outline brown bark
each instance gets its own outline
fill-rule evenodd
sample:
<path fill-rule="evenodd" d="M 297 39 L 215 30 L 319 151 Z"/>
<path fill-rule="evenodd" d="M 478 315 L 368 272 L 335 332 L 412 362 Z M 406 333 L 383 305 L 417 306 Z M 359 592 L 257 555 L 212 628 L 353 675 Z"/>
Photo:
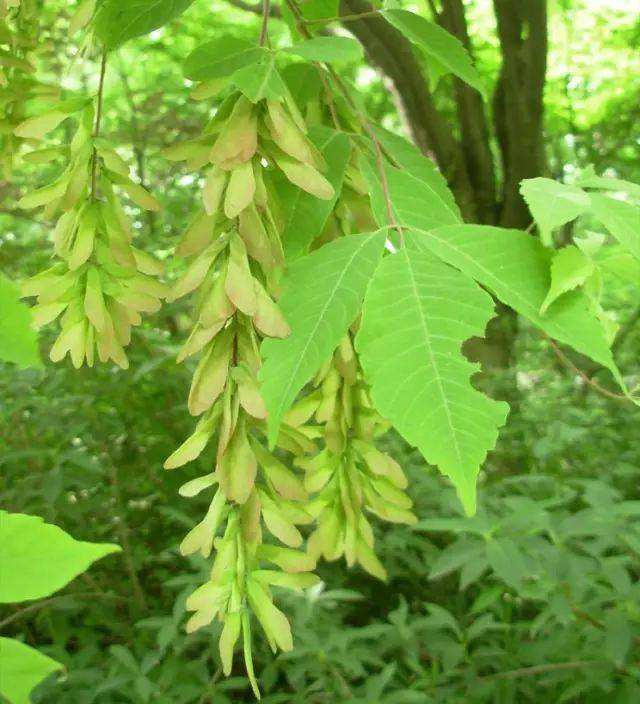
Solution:
<path fill-rule="evenodd" d="M 522 179 L 543 175 L 546 170 L 543 136 L 543 95 L 546 71 L 547 49 L 547 23 L 546 0 L 493 0 L 503 58 L 500 76 L 494 97 L 495 128 L 500 148 L 503 173 L 502 186 L 502 202 L 500 210 L 500 224 L 504 226 L 526 228 L 531 219 L 528 209 L 519 192 L 519 185 Z"/>
<path fill-rule="evenodd" d="M 452 128 L 437 109 L 421 67 L 411 43 L 382 17 L 368 17 L 354 21 L 349 21 L 345 26 L 361 41 L 370 62 L 377 67 L 392 81 L 400 100 L 401 108 L 408 125 L 414 143 L 426 154 L 432 156 L 447 179 L 465 218 L 472 221 L 478 218 L 475 193 L 460 144 L 455 137 Z M 341 14 L 348 15 L 365 13 L 372 10 L 372 6 L 365 0 L 342 0 L 340 7 Z"/>
<path fill-rule="evenodd" d="M 484 102 L 480 93 L 456 77 L 454 83 L 458 119 L 461 135 L 462 153 L 473 189 L 478 221 L 485 224 L 495 224 L 498 217 L 496 175 L 490 141 L 490 130 Z M 441 25 L 460 40 L 470 54 L 473 55 L 466 19 L 464 6 L 462 0 L 444 0 L 440 21 Z"/>

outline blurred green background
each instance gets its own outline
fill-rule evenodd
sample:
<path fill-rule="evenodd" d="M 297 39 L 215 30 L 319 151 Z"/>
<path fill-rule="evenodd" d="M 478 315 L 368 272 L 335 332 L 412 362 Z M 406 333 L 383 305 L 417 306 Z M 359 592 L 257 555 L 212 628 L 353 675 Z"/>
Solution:
<path fill-rule="evenodd" d="M 266 702 L 276 704 L 352 702 L 389 704 L 574 702 L 619 704 L 640 702 L 640 449 L 637 413 L 621 402 L 598 395 L 556 357 L 546 340 L 520 322 L 506 368 L 493 369 L 483 381 L 489 391 L 515 400 L 510 422 L 480 476 L 479 511 L 474 519 L 464 519 L 452 488 L 392 433 L 383 442 L 407 470 L 420 524 L 413 528 L 378 525 L 376 542 L 390 579 L 386 585 L 339 562 L 318 567 L 324 584 L 301 596 L 278 595 L 294 626 L 295 650 L 274 658 L 262 642 L 256 643 L 256 666 Z M 175 366 L 175 354 L 185 336 L 187 310 L 182 302 L 166 306 L 135 334 L 129 353 L 131 368 L 126 372 L 107 366 L 74 371 L 69 363 L 21 372 L 0 363 L 0 505 L 6 510 L 39 515 L 81 540 L 118 542 L 125 552 L 98 564 L 51 599 L 0 610 L 1 634 L 20 637 L 66 665 L 68 673 L 39 687 L 33 701 L 44 704 L 189 703 L 252 701 L 241 667 L 228 681 L 221 676 L 215 628 L 187 636 L 183 631 L 184 599 L 201 581 L 208 565 L 201 559 L 182 559 L 176 548 L 206 506 L 177 496 L 177 487 L 200 470 L 195 467 L 164 472 L 161 463 L 192 429 L 185 403 L 191 369 Z M 634 1 L 556 1 L 550 4 L 544 140 L 550 175 L 568 181 L 576 170 L 592 163 L 598 171 L 640 183 L 640 9 Z M 169 253 L 194 208 L 198 179 L 161 158 L 161 148 L 198 133 L 211 105 L 190 100 L 180 64 L 191 48 L 226 24 L 254 39 L 259 18 L 225 3 L 196 3 L 180 21 L 126 46 L 108 65 L 104 131 L 130 159 L 137 176 L 164 204 L 161 214 L 137 216 L 141 244 L 176 268 Z M 48 167 L 21 164 L 11 182 L 0 183 L 0 270 L 17 280 L 41 270 L 50 260 L 50 223 L 14 207 L 18 194 L 46 180 Z M 50 80 L 73 90 L 95 85 L 96 68 L 66 36 L 65 2 L 50 2 L 43 9 Z M 622 327 L 614 347 L 621 369 L 628 374 L 638 369 L 640 271 L 606 282 L 607 306 Z M 467 15 L 479 68 L 491 87 L 495 83 L 501 59 L 490 1 L 467 2 Z M 373 118 L 398 131 L 404 130 L 392 95 L 381 77 L 370 68 L 354 67 L 351 73 Z M 440 111 L 455 117 L 450 88 L 444 80 L 433 95 Z M 286 38 L 285 24 L 273 21 L 272 36 Z M 51 330 L 40 335 L 43 352 L 51 345 Z M 211 449 L 196 463 L 209 472 Z"/>

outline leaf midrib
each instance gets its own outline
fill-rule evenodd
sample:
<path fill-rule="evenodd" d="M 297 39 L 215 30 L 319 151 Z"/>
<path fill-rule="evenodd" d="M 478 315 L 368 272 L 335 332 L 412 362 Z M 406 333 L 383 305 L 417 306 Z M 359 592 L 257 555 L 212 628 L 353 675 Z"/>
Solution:
<path fill-rule="evenodd" d="M 427 349 L 431 365 L 434 370 L 443 406 L 445 410 L 446 417 L 459 465 L 459 469 L 463 466 L 463 462 L 461 453 L 452 419 L 439 368 L 436 362 L 434 352 L 431 343 L 431 337 L 420 298 L 414 273 L 408 251 L 405 246 L 402 251 L 403 251 L 407 264 L 410 277 L 410 281 L 417 305 L 419 315 L 425 337 L 425 345 Z"/>

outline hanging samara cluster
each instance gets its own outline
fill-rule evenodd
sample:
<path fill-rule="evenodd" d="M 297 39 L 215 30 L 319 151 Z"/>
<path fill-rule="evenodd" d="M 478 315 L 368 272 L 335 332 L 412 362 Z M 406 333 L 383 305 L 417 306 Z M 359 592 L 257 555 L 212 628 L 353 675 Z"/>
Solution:
<path fill-rule="evenodd" d="M 93 365 L 96 354 L 101 361 L 112 360 L 124 369 L 129 365 L 123 348 L 129 344 L 131 327 L 141 323 L 141 313 L 157 311 L 166 292 L 165 286 L 152 277 L 162 273 L 162 266 L 154 259 L 133 245 L 131 224 L 114 191 L 114 186 L 121 189 L 141 207 L 153 210 L 160 208 L 157 201 L 142 187 L 130 180 L 128 167 L 106 140 L 96 135 L 94 102 L 90 99 L 71 99 L 24 121 L 15 130 L 28 141 L 37 141 L 69 116 L 78 114 L 78 127 L 71 143 L 62 147 L 41 150 L 42 156 L 53 159 L 62 156 L 67 159 L 67 166 L 53 182 L 23 196 L 18 204 L 25 209 L 45 206 L 45 218 L 59 216 L 52 235 L 57 262 L 53 266 L 28 280 L 23 285 L 23 296 L 38 296 L 33 312 L 35 323 L 40 327 L 59 318 L 60 332 L 50 352 L 51 361 L 61 361 L 68 352 L 75 367 Z"/>
<path fill-rule="evenodd" d="M 170 159 L 186 159 L 191 168 L 207 167 L 202 194 L 203 205 L 179 243 L 176 253 L 192 260 L 171 291 L 170 300 L 195 292 L 193 329 L 180 354 L 179 361 L 200 353 L 188 399 L 189 412 L 200 419 L 193 434 L 165 463 L 166 468 L 177 467 L 199 456 L 212 436 L 218 433 L 215 471 L 184 484 L 180 493 L 189 497 L 211 487 L 212 499 L 205 518 L 185 538 L 180 548 L 184 555 L 199 551 L 205 556 L 217 550 L 209 580 L 187 599 L 187 608 L 195 612 L 187 626 L 190 631 L 207 624 L 217 615 L 224 623 L 219 646 L 225 672 L 230 673 L 234 645 L 243 630 L 246 666 L 257 692 L 252 666 L 249 609 L 256 615 L 272 647 L 290 650 L 293 641 L 287 619 L 272 601 L 271 584 L 297 589 L 313 585 L 318 580 L 310 572 L 316 560 L 297 550 L 304 540 L 297 526 L 314 520 L 305 507 L 309 496 L 302 482 L 282 460 L 286 455 L 301 458 L 315 450 L 313 427 L 285 425 L 279 435 L 277 455 L 267 450 L 264 442 L 266 410 L 258 389 L 259 345 L 264 337 L 286 337 L 290 331 L 274 300 L 284 265 L 277 200 L 268 172 L 276 168 L 295 185 L 319 198 L 332 199 L 334 189 L 323 175 L 324 161 L 307 136 L 305 123 L 292 100 L 264 100 L 254 104 L 239 92 L 227 98 L 199 139 L 173 147 L 166 153 Z M 283 545 L 263 542 L 262 526 Z"/>

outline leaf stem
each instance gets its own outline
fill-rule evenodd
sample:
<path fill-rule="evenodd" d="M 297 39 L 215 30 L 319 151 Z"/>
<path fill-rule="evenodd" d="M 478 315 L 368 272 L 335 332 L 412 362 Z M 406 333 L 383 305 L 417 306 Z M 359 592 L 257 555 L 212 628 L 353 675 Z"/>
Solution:
<path fill-rule="evenodd" d="M 97 98 L 96 115 L 94 128 L 92 136 L 94 140 L 99 136 L 102 116 L 102 112 L 105 72 L 106 74 L 107 50 L 103 49 Z M 91 170 L 91 196 L 95 199 L 97 188 L 97 151 L 94 143 L 92 155 Z"/>
<path fill-rule="evenodd" d="M 609 390 L 601 386 L 590 378 L 586 373 L 575 365 L 562 351 L 552 338 L 547 338 L 552 348 L 559 360 L 577 374 L 591 387 L 603 396 L 622 402 L 632 402 L 627 396 L 609 391 Z"/>
<path fill-rule="evenodd" d="M 264 46 L 267 39 L 268 33 L 268 25 L 270 16 L 271 6 L 271 0 L 262 0 L 262 24 L 259 39 L 259 46 Z"/>
<path fill-rule="evenodd" d="M 99 592 L 86 592 L 84 593 L 70 593 L 47 598 L 36 602 L 17 611 L 10 615 L 0 622 L 0 629 L 3 629 L 14 621 L 40 609 L 72 598 L 81 599 L 111 599 L 127 603 L 128 599 L 119 595 Z"/>
<path fill-rule="evenodd" d="M 342 127 L 341 127 L 329 85 L 324 74 L 321 66 L 317 66 L 318 70 L 327 102 L 330 114 L 337 131 L 342 131 Z"/>
<path fill-rule="evenodd" d="M 361 126 L 371 140 L 374 146 L 376 166 L 379 175 L 390 226 L 398 232 L 401 247 L 405 246 L 403 229 L 397 221 L 390 197 L 390 192 L 384 164 L 384 157 L 380 143 L 366 116 L 362 114 L 353 100 L 347 87 L 332 67 L 327 65 L 326 68 L 334 82 L 356 116 Z M 311 36 L 305 25 L 305 20 L 294 0 L 285 0 L 294 16 L 298 30 L 306 39 Z"/>
<path fill-rule="evenodd" d="M 555 671 L 570 670 L 596 666 L 608 666 L 608 662 L 595 660 L 580 660 L 557 663 L 552 663 L 520 668 L 508 671 L 500 672 L 479 677 L 478 679 L 485 681 L 496 679 L 514 679 L 522 677 L 533 676 Z"/>
<path fill-rule="evenodd" d="M 389 225 L 398 232 L 401 247 L 404 247 L 404 236 L 403 229 L 397 221 L 391 199 L 389 186 L 384 163 L 384 157 L 381 145 L 367 117 L 361 113 L 352 98 L 347 87 L 337 73 L 330 67 L 327 68 L 331 76 L 346 100 L 356 115 L 363 129 L 367 134 L 374 145 L 376 166 L 379 176 L 388 217 Z"/>

